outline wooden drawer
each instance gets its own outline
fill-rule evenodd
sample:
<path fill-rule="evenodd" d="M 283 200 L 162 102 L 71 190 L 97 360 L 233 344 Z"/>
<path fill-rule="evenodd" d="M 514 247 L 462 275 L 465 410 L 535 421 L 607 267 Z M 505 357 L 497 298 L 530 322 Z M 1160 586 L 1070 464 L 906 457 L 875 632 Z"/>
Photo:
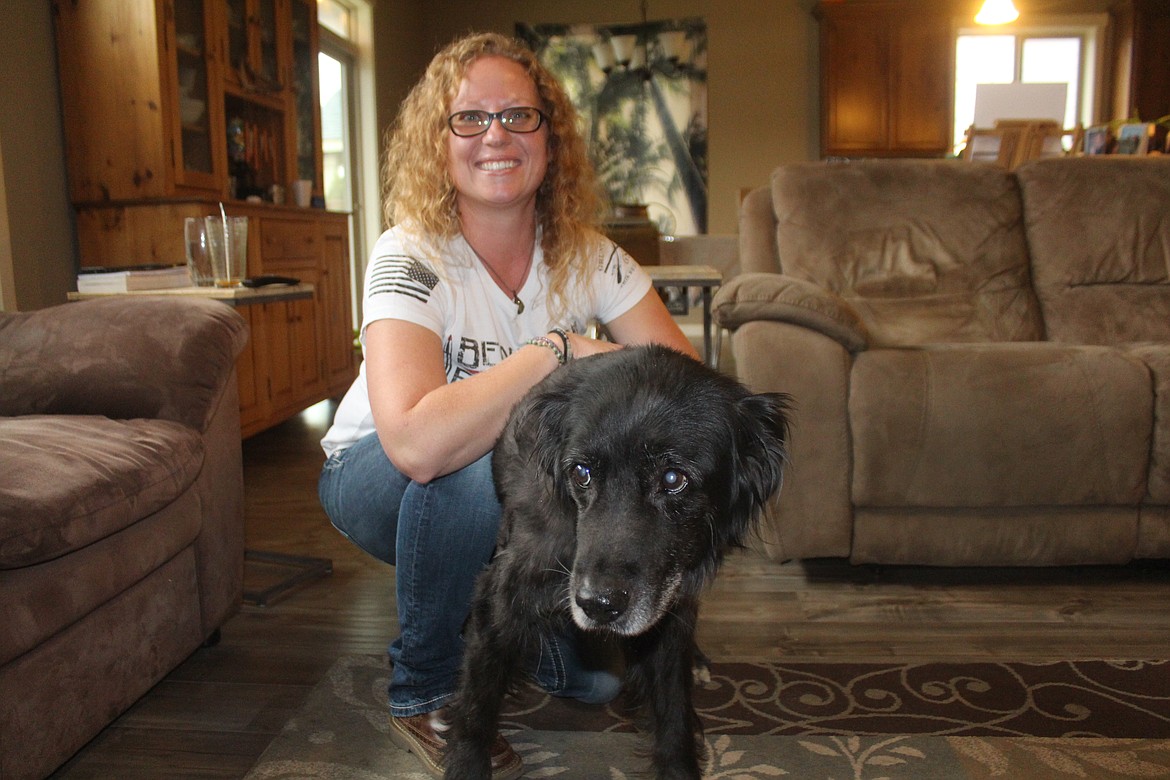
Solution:
<path fill-rule="evenodd" d="M 260 248 L 262 261 L 278 260 L 305 259 L 315 260 L 320 257 L 322 250 L 320 240 L 319 226 L 313 221 L 270 219 L 260 219 L 261 243 Z"/>

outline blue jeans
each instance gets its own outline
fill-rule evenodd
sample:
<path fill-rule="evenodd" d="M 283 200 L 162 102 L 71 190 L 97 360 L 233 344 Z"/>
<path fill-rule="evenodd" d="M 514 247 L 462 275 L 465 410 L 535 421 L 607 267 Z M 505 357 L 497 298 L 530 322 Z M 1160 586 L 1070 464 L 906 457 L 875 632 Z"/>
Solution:
<path fill-rule="evenodd" d="M 470 608 L 476 579 L 492 557 L 502 511 L 494 490 L 490 453 L 458 471 L 423 484 L 408 479 L 390 462 L 374 433 L 327 459 L 319 480 L 319 498 L 333 525 L 356 545 L 379 560 L 394 565 L 400 634 L 388 648 L 394 666 L 389 689 L 391 715 L 398 717 L 417 715 L 439 708 L 454 694 L 463 650 L 462 628 Z M 544 639 L 535 671 L 537 682 L 552 694 L 607 701 L 616 691 L 608 691 L 613 680 L 584 669 L 573 639 L 549 636 Z"/>

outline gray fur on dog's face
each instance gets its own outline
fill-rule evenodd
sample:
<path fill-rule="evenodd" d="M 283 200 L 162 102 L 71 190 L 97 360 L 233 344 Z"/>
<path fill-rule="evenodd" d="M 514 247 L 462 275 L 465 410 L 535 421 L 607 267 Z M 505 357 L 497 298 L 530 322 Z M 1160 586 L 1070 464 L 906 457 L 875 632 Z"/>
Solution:
<path fill-rule="evenodd" d="M 785 434 L 785 399 L 777 395 L 751 395 L 741 385 L 689 359 L 661 348 L 641 348 L 575 362 L 546 381 L 518 412 L 496 451 L 496 474 L 506 508 L 525 517 L 544 514 L 537 527 L 544 538 L 525 541 L 542 547 L 559 538 L 567 559 L 557 559 L 569 573 L 565 599 L 575 624 L 583 628 L 637 636 L 656 624 L 682 594 L 695 595 L 713 573 L 728 546 L 739 545 L 762 504 L 779 487 Z M 517 522 L 504 533 L 528 536 L 523 523 Z"/>

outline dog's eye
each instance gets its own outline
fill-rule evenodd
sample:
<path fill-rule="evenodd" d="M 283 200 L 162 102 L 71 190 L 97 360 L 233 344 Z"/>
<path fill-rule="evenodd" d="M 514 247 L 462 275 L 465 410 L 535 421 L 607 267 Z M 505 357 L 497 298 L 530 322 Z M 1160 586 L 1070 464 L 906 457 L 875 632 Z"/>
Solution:
<path fill-rule="evenodd" d="M 574 484 L 579 488 L 585 488 L 589 486 L 592 480 L 590 468 L 583 464 L 576 464 L 571 471 L 571 478 Z"/>
<path fill-rule="evenodd" d="M 689 479 L 685 473 L 677 469 L 669 468 L 662 474 L 661 481 L 661 485 L 664 491 L 672 495 L 680 493 L 688 486 Z"/>

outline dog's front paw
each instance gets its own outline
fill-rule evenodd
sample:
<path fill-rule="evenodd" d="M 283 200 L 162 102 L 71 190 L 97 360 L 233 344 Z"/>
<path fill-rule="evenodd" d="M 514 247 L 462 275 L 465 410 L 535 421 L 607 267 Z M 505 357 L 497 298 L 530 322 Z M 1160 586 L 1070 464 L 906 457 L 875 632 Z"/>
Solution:
<path fill-rule="evenodd" d="M 497 733 L 489 748 L 485 750 L 477 743 L 470 740 L 450 739 L 447 744 L 443 762 L 445 780 L 512 780 L 521 776 L 523 772 L 523 762 L 503 737 Z"/>
<path fill-rule="evenodd" d="M 445 780 L 491 780 L 490 760 L 486 755 L 482 756 L 468 753 L 468 751 L 458 751 L 449 746 L 443 763 Z"/>
<path fill-rule="evenodd" d="M 681 764 L 658 768 L 656 772 L 656 780 L 701 780 L 703 774 L 696 763 L 691 765 Z"/>
<path fill-rule="evenodd" d="M 467 740 L 450 739 L 445 747 L 443 763 L 445 780 L 491 780 L 491 761 L 488 751 L 479 749 Z"/>

